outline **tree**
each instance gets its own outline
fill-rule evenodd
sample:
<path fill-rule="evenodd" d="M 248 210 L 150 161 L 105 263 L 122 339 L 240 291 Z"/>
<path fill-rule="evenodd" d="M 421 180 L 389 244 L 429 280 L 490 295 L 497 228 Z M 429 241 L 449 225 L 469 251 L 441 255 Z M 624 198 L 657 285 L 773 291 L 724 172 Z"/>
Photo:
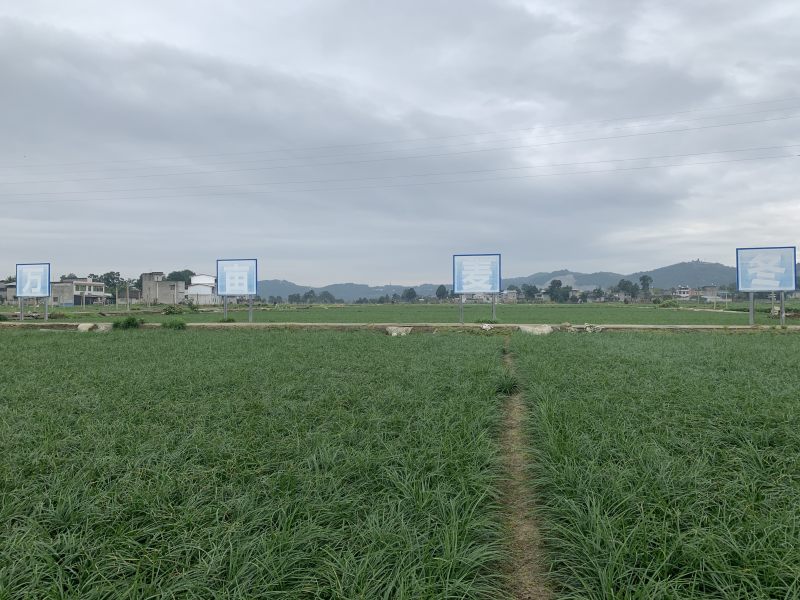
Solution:
<path fill-rule="evenodd" d="M 508 291 L 515 291 L 519 293 L 522 291 L 521 288 L 513 284 L 509 285 L 506 289 Z"/>
<path fill-rule="evenodd" d="M 321 292 L 317 297 L 318 302 L 326 304 L 332 304 L 336 303 L 336 299 L 331 292 L 326 290 Z"/>
<path fill-rule="evenodd" d="M 416 300 L 417 294 L 414 288 L 406 288 L 402 294 L 401 299 L 406 302 L 412 302 Z"/>
<path fill-rule="evenodd" d="M 175 271 L 171 272 L 167 275 L 166 280 L 171 281 L 184 281 L 187 286 L 190 285 L 192 276 L 196 275 L 196 273 L 188 269 L 185 269 L 181 271 Z"/>
<path fill-rule="evenodd" d="M 3 281 L 6 283 L 15 283 L 16 281 L 16 276 L 9 276 Z"/>
<path fill-rule="evenodd" d="M 120 276 L 120 272 L 115 272 L 111 271 L 98 276 L 94 279 L 101 282 L 105 284 L 107 291 L 111 292 L 112 290 L 116 290 L 122 285 L 125 280 Z"/>
<path fill-rule="evenodd" d="M 293 294 L 289 294 L 287 299 L 289 304 L 297 304 L 301 303 L 302 299 L 301 295 L 299 293 L 295 293 Z"/>
<path fill-rule="evenodd" d="M 540 290 L 535 285 L 527 284 L 522 284 L 521 290 L 526 300 L 530 301 L 535 300 L 536 296 Z"/>
<path fill-rule="evenodd" d="M 572 288 L 569 286 L 563 286 L 562 280 L 553 279 L 548 286 L 546 291 L 551 300 L 558 303 L 563 303 L 569 301 L 570 293 Z"/>
<path fill-rule="evenodd" d="M 591 293 L 590 291 L 589 297 L 596 300 L 600 300 L 604 298 L 605 297 L 605 293 L 603 289 L 600 287 L 595 288 Z"/>
<path fill-rule="evenodd" d="M 60 281 L 63 282 L 64 281 L 77 279 L 78 277 L 77 275 L 73 273 L 68 273 L 70 274 L 61 275 L 60 277 Z"/>
<path fill-rule="evenodd" d="M 563 287 L 562 281 L 557 279 L 550 280 L 551 281 L 546 289 L 547 294 L 552 298 L 560 293 L 560 289 Z"/>
<path fill-rule="evenodd" d="M 435 293 L 436 297 L 441 301 L 448 297 L 448 291 L 446 287 L 443 285 L 439 285 Z"/>
<path fill-rule="evenodd" d="M 303 302 L 309 304 L 314 302 L 317 298 L 315 291 L 312 289 L 309 290 L 303 294 L 302 299 Z"/>
<path fill-rule="evenodd" d="M 653 280 L 649 275 L 643 275 L 639 277 L 641 289 L 643 296 L 649 297 Z"/>
<path fill-rule="evenodd" d="M 618 283 L 615 287 L 617 291 L 626 293 L 632 298 L 636 298 L 639 294 L 640 289 L 638 284 L 636 284 L 628 280 L 623 278 Z"/>

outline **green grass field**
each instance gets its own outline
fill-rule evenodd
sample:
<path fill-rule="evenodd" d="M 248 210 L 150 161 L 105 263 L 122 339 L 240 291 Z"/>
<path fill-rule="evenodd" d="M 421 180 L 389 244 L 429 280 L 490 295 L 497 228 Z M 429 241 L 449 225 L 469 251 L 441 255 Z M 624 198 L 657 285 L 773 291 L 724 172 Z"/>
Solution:
<path fill-rule="evenodd" d="M 554 576 L 566 598 L 697 599 L 701 598 L 752 599 L 800 598 L 800 412 L 798 408 L 800 338 L 792 335 L 658 334 L 637 333 L 534 338 L 515 334 L 513 346 L 531 410 L 532 467 Z"/>
<path fill-rule="evenodd" d="M 510 551 L 500 436 L 506 402 L 495 393 L 517 385 L 503 365 L 504 337 L 478 334 L 416 334 L 398 339 L 374 332 L 139 330 L 93 334 L 0 330 L 0 598 L 252 598 L 504 598 L 509 587 L 503 575 Z M 800 597 L 800 418 L 798 407 L 800 336 L 777 331 L 746 335 L 691 333 L 513 334 L 510 347 L 528 408 L 529 470 L 555 598 L 624 599 L 787 599 Z"/>
<path fill-rule="evenodd" d="M 503 549 L 497 494 L 499 472 L 496 437 L 500 404 L 495 395 L 502 338 L 436 335 L 395 338 L 367 333 L 205 332 L 156 331 L 85 335 L 67 332 L 2 332 L 0 352 L 0 598 L 151 598 L 155 597 L 230 598 L 496 598 L 502 595 L 498 565 Z"/>
<path fill-rule="evenodd" d="M 565 322 L 576 324 L 681 324 L 748 325 L 748 315 L 743 312 L 712 311 L 709 307 L 697 311 L 695 305 L 677 309 L 660 309 L 651 304 L 626 305 L 622 304 L 596 304 L 574 305 L 542 304 L 497 305 L 497 319 L 505 323 L 538 323 L 557 324 Z M 459 321 L 459 306 L 454 304 L 395 304 L 397 305 L 293 306 L 271 307 L 254 311 L 254 320 L 260 322 L 406 323 L 453 323 Z M 120 317 L 123 307 L 55 308 L 51 311 L 65 316 L 56 320 L 97 321 L 111 321 Z M 491 306 L 470 304 L 465 307 L 465 322 L 474 322 L 491 318 Z M 216 322 L 221 320 L 222 312 L 193 312 L 185 311 L 178 317 L 189 322 Z M 149 322 L 157 322 L 177 318 L 142 308 L 131 312 Z M 245 309 L 231 308 L 229 316 L 240 322 L 248 320 Z M 759 324 L 778 324 L 778 319 L 770 319 L 766 313 L 759 312 L 756 319 Z M 5 307 L 6 314 L 15 308 Z M 800 324 L 800 320 L 792 320 L 788 322 Z M 100 316 L 102 311 L 108 316 Z"/>

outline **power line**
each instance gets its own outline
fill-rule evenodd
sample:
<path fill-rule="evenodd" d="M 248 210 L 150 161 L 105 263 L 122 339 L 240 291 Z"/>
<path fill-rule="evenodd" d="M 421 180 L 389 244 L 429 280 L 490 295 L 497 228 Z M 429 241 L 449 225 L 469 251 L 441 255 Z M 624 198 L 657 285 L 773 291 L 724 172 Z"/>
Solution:
<path fill-rule="evenodd" d="M 622 121 L 666 117 L 697 112 L 710 112 L 742 107 L 784 103 L 799 101 L 800 97 L 789 97 L 787 98 L 741 103 L 702 108 L 687 109 L 680 111 L 629 116 L 625 116 L 593 121 L 583 121 L 540 125 L 522 128 L 445 135 L 354 143 L 291 147 L 252 151 L 225 153 L 213 153 L 190 155 L 177 155 L 145 158 L 121 159 L 102 161 L 80 161 L 64 163 L 52 163 L 0 165 L 0 169 L 65 167 L 91 164 L 114 164 L 136 162 L 147 160 L 157 161 L 162 160 L 180 160 L 221 156 L 245 156 L 250 155 L 328 149 L 358 147 L 450 139 L 473 136 L 490 135 L 531 131 L 542 128 L 572 127 L 580 125 L 603 124 Z M 781 110 L 779 107 L 771 110 Z"/>
<path fill-rule="evenodd" d="M 266 164 L 281 161 L 316 161 L 328 159 L 351 159 L 362 156 L 375 156 L 380 154 L 447 149 L 480 144 L 514 142 L 522 139 L 519 135 L 512 138 L 485 140 L 477 140 L 452 144 L 406 148 L 394 148 L 364 152 L 330 155 L 288 156 L 282 157 L 220 162 L 216 161 L 203 164 L 204 168 L 216 166 L 249 164 L 253 163 Z M 672 125 L 677 125 L 710 119 L 717 119 L 725 117 L 738 117 L 775 112 L 777 110 L 794 110 L 800 107 L 793 106 L 779 109 L 772 108 L 765 110 L 753 111 L 723 115 L 713 115 L 673 122 Z M 177 165 L 151 165 L 126 168 L 110 168 L 114 173 L 113 177 L 121 177 L 120 173 L 125 173 L 158 169 L 174 169 Z M 616 131 L 621 131 L 634 127 L 648 127 L 656 125 L 649 123 L 631 124 L 606 130 L 604 134 Z M 85 170 L 71 171 L 71 174 L 96 173 L 98 168 Z M 552 133 L 544 135 L 537 135 L 533 139 L 551 138 L 561 133 Z M 572 133 L 592 132 L 591 129 Z M 318 163 L 308 162 L 309 167 Z M 159 176 L 156 171 L 152 176 Z M 401 154 L 396 158 L 404 158 Z M 200 173 L 203 171 L 194 171 Z"/>
<path fill-rule="evenodd" d="M 382 189 L 457 184 L 468 184 L 499 181 L 530 179 L 558 176 L 612 173 L 664 168 L 675 168 L 710 165 L 762 160 L 769 160 L 800 157 L 800 154 L 789 154 L 710 161 L 662 165 L 646 165 L 599 170 L 568 171 L 564 172 L 475 179 L 400 183 L 383 185 L 333 188 L 317 188 L 286 190 L 275 190 L 202 195 L 202 198 L 240 196 L 257 194 L 264 195 L 299 193 L 357 191 L 376 189 Z M 68 199 L 7 201 L 0 203 L 0 205 L 15 204 L 40 204 L 84 202 L 92 202 L 96 200 L 84 199 Z M 167 196 L 125 197 L 112 199 L 116 201 L 143 200 L 172 200 L 182 198 L 196 198 L 198 195 L 171 195 Z"/>
<path fill-rule="evenodd" d="M 694 127 L 670 129 L 646 132 L 634 132 L 625 134 L 566 140 L 520 145 L 467 150 L 461 151 L 408 156 L 338 161 L 308 165 L 282 165 L 262 167 L 252 167 L 236 169 L 198 171 L 120 176 L 51 180 L 7 182 L 2 182 L 3 185 L 24 185 L 54 183 L 78 183 L 83 182 L 182 176 L 187 175 L 205 175 L 295 168 L 329 166 L 349 164 L 361 164 L 401 160 L 410 160 L 424 158 L 437 158 L 503 150 L 516 150 L 566 144 L 599 141 L 606 141 L 636 137 L 705 130 L 726 127 L 782 121 L 799 118 L 800 114 L 765 119 L 706 125 Z"/>
<path fill-rule="evenodd" d="M 759 152 L 769 150 L 787 150 L 800 147 L 799 144 L 752 147 L 689 153 L 615 158 L 590 161 L 528 165 L 483 169 L 474 169 L 454 171 L 444 171 L 349 178 L 308 179 L 262 182 L 193 185 L 91 190 L 29 192 L 13 193 L 14 196 L 43 196 L 85 194 L 102 194 L 157 191 L 246 187 L 288 185 L 301 185 L 323 183 L 344 183 L 416 177 L 432 177 L 500 172 L 562 167 L 593 165 L 609 163 L 651 160 L 661 160 L 747 152 Z"/>

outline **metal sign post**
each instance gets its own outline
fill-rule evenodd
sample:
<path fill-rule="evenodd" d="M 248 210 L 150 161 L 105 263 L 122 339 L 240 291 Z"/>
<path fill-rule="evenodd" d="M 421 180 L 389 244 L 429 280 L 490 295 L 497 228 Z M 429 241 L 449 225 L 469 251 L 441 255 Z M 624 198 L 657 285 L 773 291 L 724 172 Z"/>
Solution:
<path fill-rule="evenodd" d="M 496 294 L 492 294 L 492 320 L 496 320 Z"/>
<path fill-rule="evenodd" d="M 19 320 L 22 321 L 24 320 L 24 306 L 23 297 L 18 297 L 20 309 L 19 307 Z"/>
<path fill-rule="evenodd" d="M 45 298 L 44 307 L 44 320 L 48 322 L 49 314 L 49 296 Z"/>
<path fill-rule="evenodd" d="M 461 293 L 460 298 L 460 303 L 459 301 L 460 307 L 460 324 L 464 324 L 464 311 L 465 295 Z"/>
<path fill-rule="evenodd" d="M 780 322 L 781 326 L 785 326 L 785 292 L 781 290 L 780 295 Z"/>
<path fill-rule="evenodd" d="M 755 304 L 754 293 L 750 291 L 749 296 L 749 325 L 753 326 L 754 324 Z"/>
<path fill-rule="evenodd" d="M 248 308 L 248 322 L 252 323 L 253 321 L 253 297 L 249 295 L 248 300 L 249 305 Z"/>
<path fill-rule="evenodd" d="M 223 319 L 227 321 L 228 315 L 228 297 L 224 295 L 223 300 Z"/>

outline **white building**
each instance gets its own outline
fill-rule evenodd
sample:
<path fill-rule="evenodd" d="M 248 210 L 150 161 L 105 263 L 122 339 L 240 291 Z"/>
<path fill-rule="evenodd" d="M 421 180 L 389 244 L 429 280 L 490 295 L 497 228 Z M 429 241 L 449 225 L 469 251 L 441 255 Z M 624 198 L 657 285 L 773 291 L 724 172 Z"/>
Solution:
<path fill-rule="evenodd" d="M 192 276 L 190 285 L 186 290 L 186 298 L 193 303 L 199 305 L 212 305 L 221 304 L 221 297 L 217 295 L 216 279 L 213 275 L 200 275 Z"/>
<path fill-rule="evenodd" d="M 674 297 L 680 300 L 689 300 L 692 295 L 692 290 L 687 286 L 683 285 L 679 285 L 675 290 Z"/>
<path fill-rule="evenodd" d="M 504 304 L 517 304 L 518 300 L 518 292 L 515 290 L 504 290 L 499 297 L 500 302 Z"/>

